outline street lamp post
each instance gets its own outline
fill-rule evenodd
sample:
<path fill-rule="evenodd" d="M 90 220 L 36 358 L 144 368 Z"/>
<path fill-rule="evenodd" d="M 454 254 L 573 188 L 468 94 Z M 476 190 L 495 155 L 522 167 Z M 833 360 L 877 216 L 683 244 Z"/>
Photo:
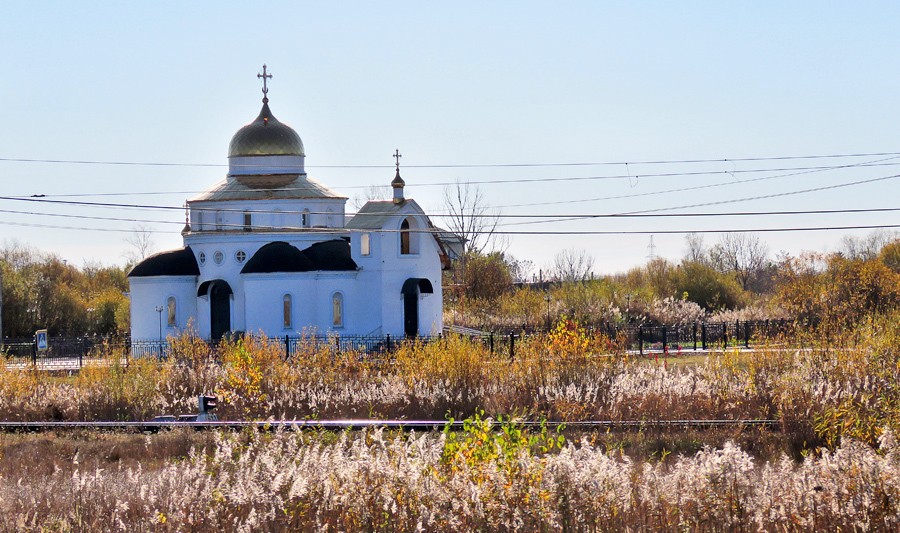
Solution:
<path fill-rule="evenodd" d="M 163 306 L 157 306 L 156 305 L 155 310 L 158 314 L 159 320 L 159 339 L 161 342 L 162 338 L 162 322 L 161 315 L 163 310 Z"/>

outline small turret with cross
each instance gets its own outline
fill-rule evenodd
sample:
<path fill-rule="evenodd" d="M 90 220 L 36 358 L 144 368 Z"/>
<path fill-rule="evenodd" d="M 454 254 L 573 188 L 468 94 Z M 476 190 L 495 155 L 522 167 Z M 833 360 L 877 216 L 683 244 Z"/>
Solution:
<path fill-rule="evenodd" d="M 395 159 L 396 174 L 391 183 L 393 190 L 393 201 L 396 205 L 405 202 L 403 190 L 405 185 L 405 181 L 401 178 L 399 168 L 399 161 L 402 156 L 399 152 L 398 148 L 393 155 Z"/>

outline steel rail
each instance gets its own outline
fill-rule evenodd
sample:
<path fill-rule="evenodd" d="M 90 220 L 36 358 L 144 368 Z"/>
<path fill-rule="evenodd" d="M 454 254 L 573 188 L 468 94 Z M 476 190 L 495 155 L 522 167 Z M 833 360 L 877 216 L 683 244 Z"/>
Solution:
<path fill-rule="evenodd" d="M 407 420 L 345 419 L 341 420 L 282 420 L 260 421 L 143 421 L 117 422 L 110 421 L 76 422 L 0 422 L 0 432 L 36 432 L 58 430 L 90 430 L 150 432 L 178 428 L 190 428 L 198 430 L 239 430 L 254 428 L 259 431 L 281 431 L 320 430 L 339 431 L 378 428 L 407 431 L 440 431 L 446 428 L 456 431 L 463 430 L 465 421 L 427 420 Z M 553 429 L 600 430 L 687 429 L 708 429 L 730 427 L 748 428 L 753 427 L 774 430 L 780 429 L 780 421 L 768 419 L 750 419 L 746 420 L 621 420 L 565 421 L 515 421 L 525 428 L 539 428 L 543 426 Z M 502 423 L 493 421 L 498 428 Z"/>

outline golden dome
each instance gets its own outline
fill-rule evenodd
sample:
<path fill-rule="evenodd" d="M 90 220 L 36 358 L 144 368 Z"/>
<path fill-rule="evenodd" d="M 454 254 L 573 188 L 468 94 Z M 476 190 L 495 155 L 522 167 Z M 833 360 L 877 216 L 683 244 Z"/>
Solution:
<path fill-rule="evenodd" d="M 273 116 L 265 99 L 262 109 L 258 117 L 252 122 L 241 128 L 233 137 L 230 143 L 228 157 L 260 156 L 281 155 L 305 156 L 303 144 L 298 134 L 290 127 L 279 121 Z"/>

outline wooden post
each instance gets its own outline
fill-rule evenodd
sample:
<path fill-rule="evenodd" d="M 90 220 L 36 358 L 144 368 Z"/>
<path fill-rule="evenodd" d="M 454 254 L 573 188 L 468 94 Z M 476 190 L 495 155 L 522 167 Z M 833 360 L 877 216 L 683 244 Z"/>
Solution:
<path fill-rule="evenodd" d="M 511 332 L 509 336 L 509 356 L 511 360 L 514 359 L 514 354 L 515 354 L 514 350 L 515 340 L 515 334 Z"/>

